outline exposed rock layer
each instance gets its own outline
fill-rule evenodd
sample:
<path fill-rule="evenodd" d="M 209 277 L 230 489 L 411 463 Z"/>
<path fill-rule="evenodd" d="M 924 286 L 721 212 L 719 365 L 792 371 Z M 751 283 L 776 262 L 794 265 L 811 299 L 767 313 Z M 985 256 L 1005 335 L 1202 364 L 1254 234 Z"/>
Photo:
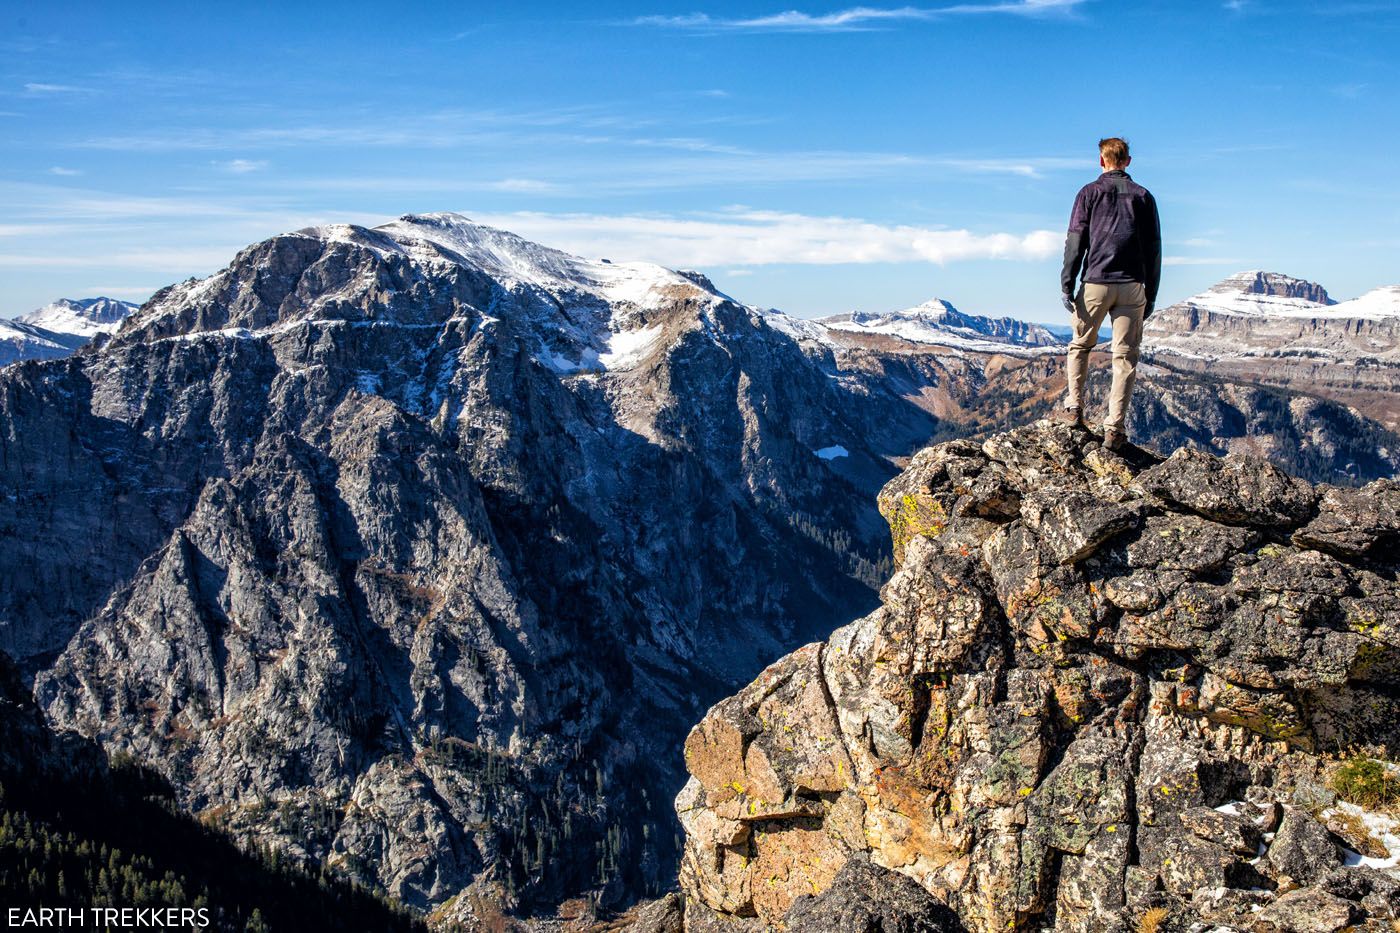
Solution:
<path fill-rule="evenodd" d="M 1308 812 L 1318 801 L 1324 753 L 1362 744 L 1395 746 L 1400 733 L 1400 587 L 1396 581 L 1399 485 L 1380 480 L 1360 491 L 1312 487 L 1258 460 L 1181 451 L 1164 461 L 1131 449 L 1122 456 L 1103 450 L 1088 433 L 1043 422 L 974 444 L 962 440 L 925 449 L 879 496 L 892 529 L 898 565 L 875 612 L 780 660 L 738 695 L 717 705 L 691 733 L 685 751 L 692 778 L 676 802 L 687 836 L 681 879 L 688 899 L 760 929 L 778 924 L 800 897 L 827 889 L 852 857 L 905 873 L 950 906 L 969 929 L 1132 930 L 1149 907 L 1222 925 L 1284 930 L 1299 911 L 1322 910 L 1351 921 L 1392 917 L 1398 883 L 1386 872 L 1343 866 L 1338 840 Z"/>

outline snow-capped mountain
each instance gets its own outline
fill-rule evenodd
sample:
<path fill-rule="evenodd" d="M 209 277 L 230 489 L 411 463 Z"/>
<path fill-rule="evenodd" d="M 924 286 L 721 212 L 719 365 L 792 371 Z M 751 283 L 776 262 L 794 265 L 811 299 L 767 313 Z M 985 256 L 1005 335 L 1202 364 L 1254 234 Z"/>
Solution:
<path fill-rule="evenodd" d="M 1240 313 L 1269 313 L 1273 311 L 1284 311 L 1295 306 L 1307 308 L 1319 305 L 1325 306 L 1336 304 L 1324 287 L 1316 283 L 1282 274 L 1258 270 L 1234 273 L 1194 299 L 1226 307 L 1236 308 Z"/>
<path fill-rule="evenodd" d="M 1321 285 L 1276 273 L 1254 271 L 1235 274 L 1197 295 L 1158 311 L 1148 322 L 1144 338 L 1144 356 L 1152 362 L 1180 371 L 1205 372 L 1238 380 L 1316 394 L 1347 405 L 1394 430 L 1400 429 L 1400 296 L 1400 286 L 1380 287 L 1353 299 L 1336 302 Z"/>
<path fill-rule="evenodd" d="M 245 248 L 216 275 L 164 288 L 100 347 L 61 361 L 0 372 L 0 437 L 13 438 L 0 461 L 0 527 L 12 529 L 0 557 L 0 647 L 35 676 L 50 716 L 171 776 L 184 805 L 218 810 L 230 831 L 256 835 L 381 887 L 422 910 L 510 889 L 539 906 L 606 883 L 615 891 L 652 889 L 674 870 L 674 832 L 668 800 L 680 778 L 679 741 L 707 704 L 789 649 L 870 606 L 889 544 L 873 495 L 937 422 L 893 389 L 841 377 L 828 347 L 809 353 L 763 314 L 717 293 L 703 277 L 645 264 L 582 259 L 452 215 L 430 214 L 375 227 L 329 226 L 291 232 Z M 333 813 L 313 831 L 274 825 L 253 800 L 276 799 L 282 811 Z"/>
<path fill-rule="evenodd" d="M 1145 341 L 1153 352 L 1211 359 L 1301 358 L 1354 364 L 1374 360 L 1400 360 L 1400 286 L 1381 287 L 1349 301 L 1335 302 L 1321 285 L 1275 273 L 1256 271 L 1235 274 L 1197 295 L 1159 311 L 1148 322 Z"/>
<path fill-rule="evenodd" d="M 853 334 L 890 336 L 920 344 L 930 344 L 978 352 L 1006 352 L 1010 347 L 1024 352 L 1062 346 L 1062 341 L 1043 326 L 1007 317 L 993 318 L 963 313 L 946 300 L 934 298 L 918 306 L 900 311 L 881 313 L 857 312 L 818 319 L 829 330 Z"/>
<path fill-rule="evenodd" d="M 0 366 L 26 360 L 40 360 L 60 358 L 68 355 L 85 342 L 86 338 L 75 338 L 71 335 L 59 333 L 15 320 L 0 319 Z"/>
<path fill-rule="evenodd" d="M 477 224 L 460 215 L 439 213 L 409 216 L 371 230 L 347 224 L 302 229 L 286 237 L 366 250 L 389 264 L 412 263 L 437 272 L 466 268 L 525 298 L 524 307 L 510 326 L 530 325 L 533 358 L 561 374 L 631 369 L 652 351 L 664 334 L 653 313 L 683 297 L 711 306 L 729 300 L 701 275 L 673 271 L 651 263 L 589 260 L 531 242 L 506 231 Z M 137 318 L 132 333 L 178 334 L 183 339 L 194 339 L 217 332 L 224 336 L 269 337 L 330 318 L 324 304 L 280 310 L 276 318 L 205 312 L 211 303 L 219 307 L 235 272 L 232 267 L 205 280 L 182 283 L 154 296 L 147 311 Z M 381 326 L 426 326 L 427 317 L 412 305 L 412 296 L 381 293 L 380 298 L 404 312 L 360 323 Z M 489 312 L 480 326 L 500 323 Z"/>
<path fill-rule="evenodd" d="M 114 332 L 125 318 L 137 310 L 138 304 L 105 297 L 82 299 L 60 299 L 44 307 L 17 317 L 18 321 L 58 333 L 79 336 L 89 339 L 97 334 Z"/>
<path fill-rule="evenodd" d="M 12 320 L 0 318 L 0 366 L 25 360 L 47 360 L 67 356 L 99 334 L 113 332 L 138 306 L 131 303 L 103 297 L 76 300 L 62 299 Z"/>

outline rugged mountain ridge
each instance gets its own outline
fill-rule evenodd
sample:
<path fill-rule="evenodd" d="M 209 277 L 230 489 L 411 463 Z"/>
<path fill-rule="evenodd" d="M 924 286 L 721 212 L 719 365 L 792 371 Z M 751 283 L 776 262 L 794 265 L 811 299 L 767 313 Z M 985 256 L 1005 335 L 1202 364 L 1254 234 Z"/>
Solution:
<path fill-rule="evenodd" d="M 667 801 L 684 777 L 680 738 L 711 701 L 738 689 L 769 660 L 870 609 L 890 558 L 888 534 L 873 505 L 876 492 L 927 438 L 1020 423 L 1052 404 L 1060 360 L 1007 345 L 980 352 L 848 334 L 735 302 L 696 273 L 578 258 L 451 215 L 417 215 L 374 229 L 339 225 L 298 231 L 247 247 L 219 274 L 163 289 L 117 332 L 63 360 L 6 367 L 0 381 L 0 648 L 18 661 L 51 722 L 159 771 L 182 807 L 236 837 L 364 882 L 444 922 L 493 923 L 502 909 L 537 914 L 580 892 L 611 904 L 656 891 L 670 879 L 680 845 Z M 1256 419 L 1274 396 L 1191 376 L 1146 380 L 1138 435 L 1206 445 L 1240 441 L 1317 451 L 1307 467 L 1328 476 L 1354 460 L 1361 479 L 1388 468 L 1365 421 L 1315 398 Z"/>
<path fill-rule="evenodd" d="M 1400 320 L 1400 286 L 1382 287 L 1349 301 L 1335 302 L 1321 285 L 1273 273 L 1255 272 L 1234 275 L 1196 296 L 1157 311 L 1148 322 L 1144 336 L 1144 357 L 1180 372 L 1213 373 L 1238 381 L 1300 390 L 1345 404 L 1395 431 L 1400 425 Z"/>
<path fill-rule="evenodd" d="M 680 780 L 678 740 L 703 704 L 737 686 L 768 658 L 870 606 L 886 547 L 867 502 L 893 470 L 886 459 L 931 432 L 932 418 L 893 393 L 845 390 L 828 353 L 808 354 L 764 316 L 717 293 L 703 279 L 641 264 L 589 263 L 446 214 L 371 229 L 343 227 L 301 231 L 251 246 L 216 276 L 163 290 L 105 344 L 66 360 L 8 367 L 0 377 L 0 529 L 0 646 L 23 666 L 50 720 L 149 765 L 172 783 L 181 805 L 243 839 L 334 868 L 416 907 L 466 922 L 502 908 L 542 909 L 583 890 L 619 899 L 663 884 L 676 847 L 666 800 Z M 839 443 L 847 455 L 826 461 L 816 451 Z"/>
<path fill-rule="evenodd" d="M 111 333 L 138 307 L 134 304 L 104 297 L 77 300 L 63 299 L 12 320 L 0 319 L 0 366 L 31 359 L 39 360 L 60 358 L 70 354 L 99 334 Z"/>
<path fill-rule="evenodd" d="M 1256 459 L 1179 451 L 1170 458 L 1105 451 L 1088 433 L 1042 422 L 976 443 L 958 441 L 927 448 L 880 495 L 899 559 L 877 611 L 776 662 L 746 689 L 713 708 L 686 740 L 689 782 L 675 803 L 688 835 L 681 875 L 686 910 L 673 910 L 670 929 L 817 930 L 801 922 L 850 860 L 865 860 L 911 878 L 958 914 L 954 925 L 904 916 L 902 930 L 1134 930 L 1154 907 L 1159 924 L 1207 923 L 1248 930 L 1337 929 L 1364 921 L 1379 930 L 1400 912 L 1398 825 L 1339 802 L 1327 788 L 1325 752 L 1396 745 L 1400 716 L 1400 595 L 1394 558 L 1400 545 L 1400 486 L 1383 479 L 1360 490 L 1312 487 Z M 1365 836 L 1387 826 L 1385 842 Z"/>
<path fill-rule="evenodd" d="M 18 321 L 0 319 L 0 367 L 26 360 L 58 359 L 69 355 L 87 342 L 86 338 L 51 331 Z"/>
<path fill-rule="evenodd" d="M 90 338 L 101 333 L 111 333 L 120 327 L 121 322 L 138 310 L 138 304 L 101 296 L 83 299 L 60 299 L 50 304 L 18 317 L 19 321 L 54 332 Z"/>
<path fill-rule="evenodd" d="M 881 313 L 857 312 L 817 319 L 837 340 L 846 335 L 889 335 L 915 343 L 941 345 L 949 348 L 1001 352 L 1055 347 L 1063 343 L 1042 326 L 1007 317 L 995 318 L 962 313 L 947 301 L 935 298 L 918 306 L 901 311 Z"/>

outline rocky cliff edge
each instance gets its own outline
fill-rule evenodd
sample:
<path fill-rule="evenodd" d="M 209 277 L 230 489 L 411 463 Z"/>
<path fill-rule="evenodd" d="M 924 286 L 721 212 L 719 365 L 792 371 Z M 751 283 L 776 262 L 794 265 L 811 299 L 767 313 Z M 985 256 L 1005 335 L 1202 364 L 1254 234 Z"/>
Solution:
<path fill-rule="evenodd" d="M 681 876 L 684 910 L 668 905 L 671 929 L 704 930 L 816 929 L 836 916 L 862 930 L 1090 930 L 1185 929 L 1194 922 L 1251 930 L 1387 929 L 1400 910 L 1396 821 L 1336 798 L 1331 781 L 1342 755 L 1382 755 L 1400 733 L 1399 483 L 1383 479 L 1357 490 L 1310 486 L 1259 460 L 1179 451 L 1165 461 L 1137 449 L 1114 455 L 1087 432 L 1041 422 L 977 443 L 959 441 L 926 448 L 879 496 L 894 536 L 898 565 L 875 612 L 780 660 L 740 693 L 716 705 L 689 735 L 684 752 L 691 777 L 676 803 L 687 834 Z M 895 911 L 879 890 L 913 903 L 902 874 L 931 895 L 928 903 Z"/>

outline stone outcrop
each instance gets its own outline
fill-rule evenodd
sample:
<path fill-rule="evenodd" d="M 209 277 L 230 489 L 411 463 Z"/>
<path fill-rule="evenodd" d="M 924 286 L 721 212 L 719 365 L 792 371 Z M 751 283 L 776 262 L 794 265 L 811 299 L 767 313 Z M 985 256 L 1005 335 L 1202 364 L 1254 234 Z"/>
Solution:
<path fill-rule="evenodd" d="M 1257 459 L 1180 451 L 1165 460 L 1136 449 L 1109 453 L 1087 432 L 1041 422 L 976 443 L 958 440 L 925 449 L 879 496 L 893 533 L 898 568 L 883 589 L 881 609 L 776 662 L 744 690 L 714 707 L 686 740 L 690 780 L 676 802 L 687 836 L 681 876 L 688 917 L 719 914 L 759 929 L 780 928 L 796 905 L 835 886 L 850 862 L 867 860 L 906 876 L 949 907 L 969 930 L 1132 931 L 1152 907 L 1173 918 L 1257 930 L 1311 929 L 1390 920 L 1396 881 L 1389 872 L 1344 865 L 1349 847 L 1327 827 L 1326 754 L 1363 745 L 1396 747 L 1400 730 L 1400 586 L 1396 581 L 1396 486 L 1383 480 L 1359 490 L 1312 487 Z"/>

